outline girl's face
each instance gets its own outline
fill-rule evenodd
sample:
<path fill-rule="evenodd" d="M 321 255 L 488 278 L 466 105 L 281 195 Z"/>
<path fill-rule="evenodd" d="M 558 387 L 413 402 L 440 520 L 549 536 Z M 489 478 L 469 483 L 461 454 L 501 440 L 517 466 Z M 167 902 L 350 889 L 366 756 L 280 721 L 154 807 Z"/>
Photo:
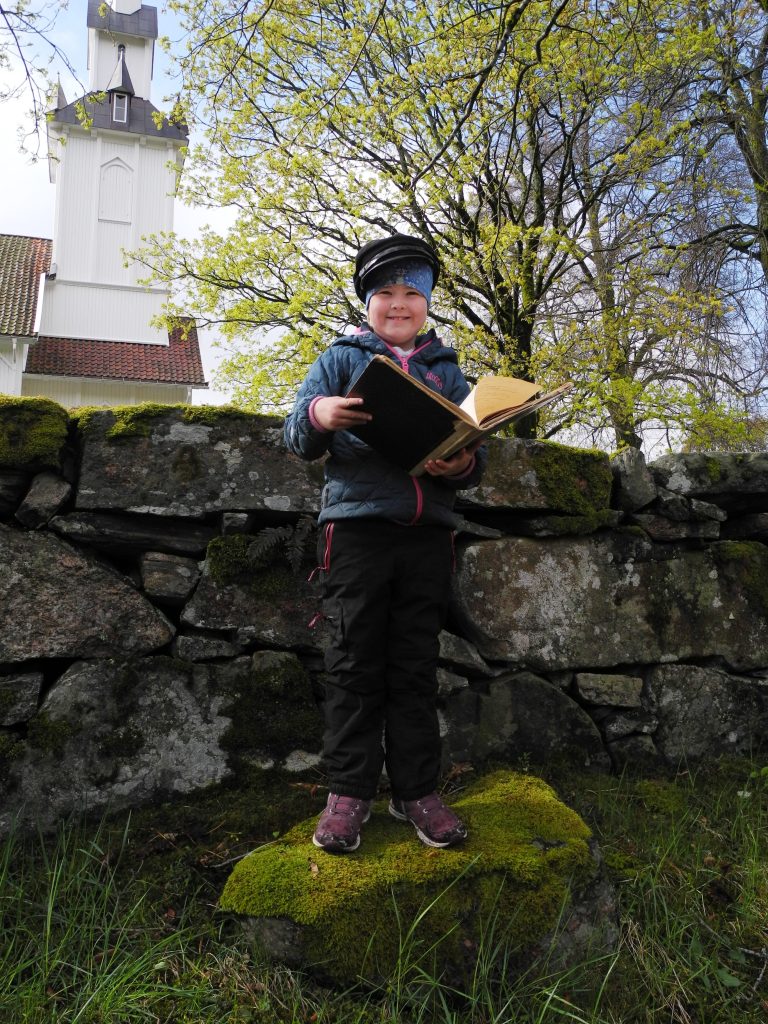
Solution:
<path fill-rule="evenodd" d="M 428 307 L 426 298 L 419 292 L 408 285 L 394 284 L 385 287 L 375 293 L 368 302 L 367 319 L 373 331 L 383 340 L 389 344 L 403 348 L 410 348 L 426 322 Z"/>

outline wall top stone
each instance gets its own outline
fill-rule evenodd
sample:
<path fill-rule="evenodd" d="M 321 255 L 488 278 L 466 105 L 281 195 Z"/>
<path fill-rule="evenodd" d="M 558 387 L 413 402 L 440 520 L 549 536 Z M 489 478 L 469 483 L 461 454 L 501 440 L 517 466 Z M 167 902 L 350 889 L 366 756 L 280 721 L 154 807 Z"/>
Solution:
<path fill-rule="evenodd" d="M 200 519 L 212 512 L 235 510 L 293 514 L 318 511 L 321 476 L 320 467 L 302 462 L 285 452 L 281 418 L 246 414 L 228 408 L 151 406 L 137 411 L 126 424 L 123 410 L 108 410 L 90 413 L 82 431 L 82 459 L 76 503 L 77 510 L 106 510 Z"/>
<path fill-rule="evenodd" d="M 731 510 L 747 510 L 757 505 L 764 506 L 768 498 L 768 452 L 751 453 L 695 453 L 667 455 L 653 462 L 649 467 L 658 486 L 689 497 L 703 498 Z"/>

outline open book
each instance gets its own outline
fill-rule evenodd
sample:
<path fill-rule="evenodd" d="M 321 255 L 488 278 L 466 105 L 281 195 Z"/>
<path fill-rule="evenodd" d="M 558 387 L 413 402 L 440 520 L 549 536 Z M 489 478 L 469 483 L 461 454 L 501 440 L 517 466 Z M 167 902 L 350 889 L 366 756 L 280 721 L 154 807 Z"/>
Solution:
<path fill-rule="evenodd" d="M 481 378 L 461 405 L 456 405 L 409 375 L 386 356 L 376 355 L 347 390 L 348 397 L 364 398 L 363 409 L 372 415 L 372 421 L 351 429 L 356 436 L 414 476 L 422 475 L 425 463 L 431 459 L 446 458 L 468 445 L 474 445 L 503 426 L 532 413 L 556 400 L 572 386 L 568 382 L 545 394 L 537 384 L 515 378 L 488 376 Z"/>

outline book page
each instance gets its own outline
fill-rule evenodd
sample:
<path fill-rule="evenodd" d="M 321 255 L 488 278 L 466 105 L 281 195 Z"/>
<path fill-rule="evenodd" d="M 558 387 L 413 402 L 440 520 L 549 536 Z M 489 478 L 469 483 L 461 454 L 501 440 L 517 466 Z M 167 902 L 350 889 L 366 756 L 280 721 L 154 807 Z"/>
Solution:
<path fill-rule="evenodd" d="M 461 408 L 470 415 L 477 424 L 482 426 L 485 420 L 523 405 L 543 390 L 539 384 L 512 377 L 483 376 L 468 397 L 461 404 Z"/>

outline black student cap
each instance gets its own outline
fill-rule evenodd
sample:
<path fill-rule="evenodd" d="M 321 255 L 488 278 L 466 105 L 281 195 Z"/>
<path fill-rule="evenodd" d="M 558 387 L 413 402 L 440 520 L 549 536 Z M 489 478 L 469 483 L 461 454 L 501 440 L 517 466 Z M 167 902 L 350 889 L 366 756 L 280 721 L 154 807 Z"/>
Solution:
<path fill-rule="evenodd" d="M 440 271 L 439 260 L 433 248 L 425 241 L 417 237 L 401 234 L 394 234 L 385 238 L 373 240 L 363 245 L 357 253 L 353 283 L 357 296 L 363 302 L 373 277 L 386 267 L 400 264 L 406 260 L 420 260 L 428 263 L 432 270 L 433 276 L 432 285 L 436 284 Z"/>

